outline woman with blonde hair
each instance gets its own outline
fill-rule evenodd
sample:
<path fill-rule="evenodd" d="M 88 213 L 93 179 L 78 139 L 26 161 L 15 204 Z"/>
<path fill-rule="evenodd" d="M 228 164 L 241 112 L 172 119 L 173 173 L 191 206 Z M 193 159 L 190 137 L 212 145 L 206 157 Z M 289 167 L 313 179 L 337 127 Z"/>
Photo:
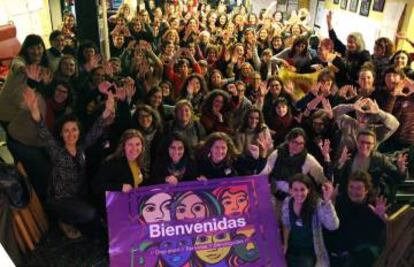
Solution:
<path fill-rule="evenodd" d="M 144 182 L 145 177 L 141 171 L 141 164 L 145 149 L 145 141 L 143 136 L 137 129 L 128 129 L 123 134 L 115 151 L 107 159 L 98 173 L 96 181 L 97 183 L 97 190 L 103 193 L 106 191 L 118 191 L 127 192 L 134 188 L 141 186 Z"/>

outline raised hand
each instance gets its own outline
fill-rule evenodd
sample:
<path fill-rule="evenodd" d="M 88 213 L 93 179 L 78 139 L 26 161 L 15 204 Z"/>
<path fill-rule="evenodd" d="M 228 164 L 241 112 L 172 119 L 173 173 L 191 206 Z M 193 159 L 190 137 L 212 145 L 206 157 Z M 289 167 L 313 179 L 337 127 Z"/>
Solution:
<path fill-rule="evenodd" d="M 345 100 L 349 100 L 352 99 L 357 96 L 357 93 L 355 89 L 352 85 L 343 85 L 338 91 L 338 96 L 345 99 Z"/>
<path fill-rule="evenodd" d="M 319 148 L 320 149 L 325 161 L 330 161 L 330 150 L 331 152 L 330 144 L 330 140 L 328 139 L 324 139 L 323 141 L 321 140 L 322 141 L 318 144 Z"/>
<path fill-rule="evenodd" d="M 254 159 L 258 159 L 260 155 L 260 149 L 258 145 L 250 144 L 248 148 L 250 154 Z"/>
<path fill-rule="evenodd" d="M 35 81 L 40 82 L 42 77 L 41 74 L 41 68 L 40 66 L 36 64 L 34 64 L 26 66 L 25 71 L 28 78 Z"/>
<path fill-rule="evenodd" d="M 332 182 L 326 182 L 322 185 L 322 189 L 323 197 L 324 201 L 327 202 L 331 201 L 333 198 L 334 192 L 334 188 Z"/>
<path fill-rule="evenodd" d="M 386 212 L 390 205 L 387 205 L 387 200 L 385 197 L 381 196 L 377 197 L 375 202 L 375 206 L 369 204 L 369 206 L 374 213 L 380 217 L 380 218 L 385 219 L 387 218 L 387 216 Z"/>
<path fill-rule="evenodd" d="M 342 168 L 347 161 L 351 158 L 351 154 L 346 146 L 344 146 L 343 150 L 342 150 L 340 158 L 339 157 L 338 162 L 339 168 Z"/>
<path fill-rule="evenodd" d="M 397 97 L 399 96 L 406 97 L 414 93 L 414 82 L 411 80 L 407 78 L 405 78 L 405 79 L 401 81 L 396 85 L 394 89 L 391 93 L 392 95 Z"/>
<path fill-rule="evenodd" d="M 404 153 L 399 153 L 397 157 L 396 164 L 397 165 L 400 172 L 405 172 L 407 170 L 408 160 L 408 155 Z"/>
<path fill-rule="evenodd" d="M 204 181 L 205 182 L 209 180 L 203 175 L 200 176 L 196 178 L 198 181 Z"/>
<path fill-rule="evenodd" d="M 285 82 L 283 89 L 287 94 L 292 95 L 294 94 L 294 85 L 293 81 L 289 80 Z"/>
<path fill-rule="evenodd" d="M 112 64 L 110 64 L 112 63 L 108 61 L 106 62 L 105 62 L 103 66 L 105 74 L 110 77 L 113 77 L 114 73 L 114 69 Z"/>
<path fill-rule="evenodd" d="M 24 102 L 26 106 L 30 112 L 32 117 L 34 121 L 39 122 L 40 122 L 41 118 L 41 115 L 39 109 L 38 102 L 38 98 L 34 90 L 30 88 L 26 88 L 23 92 L 23 96 Z"/>
<path fill-rule="evenodd" d="M 168 175 L 165 179 L 166 182 L 171 185 L 176 185 L 178 184 L 178 180 L 175 176 L 171 175 L 169 177 Z"/>
<path fill-rule="evenodd" d="M 329 101 L 327 98 L 323 98 L 322 101 L 323 110 L 327 113 L 328 116 L 331 120 L 333 117 L 333 110 Z"/>
<path fill-rule="evenodd" d="M 133 187 L 129 184 L 123 184 L 122 188 L 122 192 L 127 193 L 133 189 Z"/>
<path fill-rule="evenodd" d="M 53 79 L 53 72 L 48 68 L 43 68 L 41 72 L 41 79 L 44 84 L 47 85 L 51 83 Z"/>
<path fill-rule="evenodd" d="M 361 113 L 365 113 L 365 112 L 362 107 L 365 105 L 365 100 L 362 98 L 358 99 L 353 105 L 353 109 L 357 112 Z"/>
<path fill-rule="evenodd" d="M 380 111 L 380 109 L 376 101 L 374 100 L 369 99 L 371 98 L 366 98 L 365 103 L 368 107 L 368 110 L 365 111 L 365 113 L 375 115 L 379 113 Z"/>
<path fill-rule="evenodd" d="M 310 101 L 307 105 L 307 110 L 311 111 L 316 109 L 316 108 L 322 100 L 323 99 L 319 97 L 315 97 L 314 99 Z"/>
<path fill-rule="evenodd" d="M 105 105 L 105 109 L 102 115 L 103 118 L 106 119 L 115 114 L 115 99 L 113 93 L 109 91 L 107 95 L 107 99 Z"/>

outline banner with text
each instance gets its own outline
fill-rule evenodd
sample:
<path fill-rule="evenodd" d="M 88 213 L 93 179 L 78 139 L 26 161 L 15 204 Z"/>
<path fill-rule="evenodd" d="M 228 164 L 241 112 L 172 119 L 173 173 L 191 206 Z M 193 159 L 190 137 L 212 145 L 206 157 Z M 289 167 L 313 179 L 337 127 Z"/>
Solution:
<path fill-rule="evenodd" d="M 109 231 L 110 266 L 180 267 L 203 266 L 285 266 L 284 258 L 281 248 L 280 237 L 271 202 L 270 189 L 266 177 L 260 176 L 216 179 L 205 182 L 183 182 L 174 187 L 169 184 L 140 188 L 129 193 L 111 192 L 107 194 L 107 208 Z"/>

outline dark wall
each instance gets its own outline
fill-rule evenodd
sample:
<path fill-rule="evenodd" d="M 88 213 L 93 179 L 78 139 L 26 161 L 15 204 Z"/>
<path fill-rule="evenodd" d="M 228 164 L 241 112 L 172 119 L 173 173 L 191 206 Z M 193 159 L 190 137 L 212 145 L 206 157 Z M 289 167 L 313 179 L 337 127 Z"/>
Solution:
<path fill-rule="evenodd" d="M 81 42 L 84 40 L 90 40 L 95 42 L 98 48 L 99 46 L 99 39 L 98 16 L 98 12 L 97 1 L 99 2 L 99 0 L 75 0 L 75 5 L 77 24 L 77 34 L 78 38 Z"/>

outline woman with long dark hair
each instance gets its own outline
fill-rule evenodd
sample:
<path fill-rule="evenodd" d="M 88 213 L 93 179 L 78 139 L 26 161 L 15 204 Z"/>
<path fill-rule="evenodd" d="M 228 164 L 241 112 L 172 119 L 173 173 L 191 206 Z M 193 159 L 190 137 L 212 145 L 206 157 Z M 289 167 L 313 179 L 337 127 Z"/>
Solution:
<path fill-rule="evenodd" d="M 322 232 L 322 227 L 331 230 L 336 230 L 339 226 L 339 220 L 337 216 L 331 200 L 333 195 L 334 190 L 331 183 L 325 183 L 322 187 L 322 200 L 318 198 L 313 185 L 313 181 L 306 175 L 300 173 L 291 177 L 289 184 L 290 197 L 288 197 L 284 200 L 282 208 L 282 217 L 284 240 L 284 249 L 289 267 L 302 267 L 329 266 L 329 257 L 325 247 Z"/>
<path fill-rule="evenodd" d="M 80 124 L 76 117 L 68 115 L 61 120 L 56 129 L 60 140 L 56 140 L 45 126 L 39 109 L 37 95 L 29 89 L 24 92 L 24 97 L 25 103 L 29 110 L 32 118 L 37 125 L 40 138 L 45 142 L 45 146 L 49 153 L 51 159 L 52 165 L 50 190 L 48 196 L 49 203 L 51 211 L 60 220 L 62 229 L 68 238 L 78 238 L 80 235 L 78 228 L 85 234 L 95 236 L 101 226 L 95 209 L 90 203 L 88 197 L 87 177 L 85 171 L 85 150 L 95 142 L 100 137 L 103 132 L 106 120 L 113 116 L 114 112 L 114 98 L 112 94 L 108 94 L 105 109 L 101 115 L 82 139 L 80 137 Z"/>
<path fill-rule="evenodd" d="M 45 45 L 41 37 L 34 34 L 30 34 L 25 38 L 18 56 L 14 58 L 11 64 L 9 73 L 1 91 L 0 98 L 0 123 L 7 133 L 7 146 L 13 157 L 15 162 L 21 162 L 24 166 L 26 171 L 31 178 L 34 187 L 42 202 L 46 197 L 46 178 L 49 174 L 49 160 L 46 152 L 42 147 L 42 143 L 37 134 L 35 123 L 31 119 L 30 113 L 26 109 L 22 108 L 23 96 L 23 91 L 28 87 L 32 88 L 31 90 L 39 94 L 39 101 L 41 113 L 44 116 L 46 112 L 46 105 L 44 99 L 39 93 L 44 91 L 46 87 L 51 81 L 52 73 L 48 66 L 48 60 L 45 51 Z"/>
<path fill-rule="evenodd" d="M 152 177 L 159 183 L 167 183 L 173 185 L 175 185 L 181 181 L 188 181 L 193 180 L 197 177 L 196 165 L 193 159 L 191 149 L 183 135 L 175 132 L 166 137 L 160 145 L 158 154 L 159 156 L 156 164 L 157 168 L 154 168 Z"/>

